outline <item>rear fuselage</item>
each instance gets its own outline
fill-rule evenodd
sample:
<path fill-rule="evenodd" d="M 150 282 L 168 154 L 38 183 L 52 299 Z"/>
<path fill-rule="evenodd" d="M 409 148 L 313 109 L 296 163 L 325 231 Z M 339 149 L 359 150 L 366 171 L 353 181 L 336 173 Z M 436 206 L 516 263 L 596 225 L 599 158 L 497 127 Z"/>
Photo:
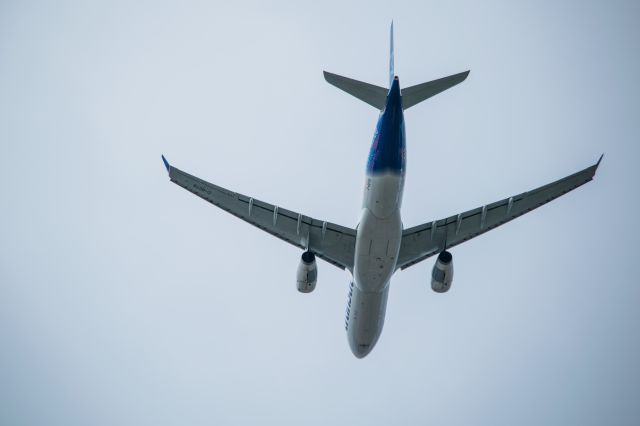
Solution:
<path fill-rule="evenodd" d="M 404 183 L 406 160 L 405 132 L 402 101 L 398 78 L 394 77 L 384 109 L 380 113 L 368 160 L 362 210 L 357 230 L 353 276 L 353 281 L 350 286 L 345 323 L 350 347 L 356 357 L 361 358 L 367 355 L 374 347 L 383 329 L 390 279 L 395 271 L 402 233 L 402 224 L 400 212 Z"/>

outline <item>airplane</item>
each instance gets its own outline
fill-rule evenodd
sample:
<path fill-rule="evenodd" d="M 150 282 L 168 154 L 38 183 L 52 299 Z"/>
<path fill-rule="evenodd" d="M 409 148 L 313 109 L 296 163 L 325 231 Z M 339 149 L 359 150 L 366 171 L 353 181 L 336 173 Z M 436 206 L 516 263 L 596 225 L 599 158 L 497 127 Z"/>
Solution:
<path fill-rule="evenodd" d="M 437 254 L 431 275 L 431 289 L 437 293 L 446 293 L 452 286 L 453 270 L 451 248 L 531 211 L 592 180 L 603 157 L 589 167 L 544 186 L 444 218 L 405 229 L 401 217 L 401 211 L 406 165 L 406 153 L 404 111 L 431 97 L 464 81 L 468 75 L 468 71 L 402 89 L 394 68 L 393 22 L 390 32 L 389 88 L 382 87 L 327 72 L 323 74 L 327 82 L 376 108 L 380 111 L 367 161 L 362 207 L 357 225 L 351 228 L 310 217 L 212 184 L 174 167 L 161 155 L 171 181 L 227 212 L 303 250 L 296 274 L 297 291 L 310 294 L 315 288 L 318 276 L 317 257 L 350 273 L 350 278 L 345 319 L 345 327 L 350 348 L 354 356 L 361 359 L 372 351 L 382 333 L 391 278 L 397 270 L 403 270 Z"/>

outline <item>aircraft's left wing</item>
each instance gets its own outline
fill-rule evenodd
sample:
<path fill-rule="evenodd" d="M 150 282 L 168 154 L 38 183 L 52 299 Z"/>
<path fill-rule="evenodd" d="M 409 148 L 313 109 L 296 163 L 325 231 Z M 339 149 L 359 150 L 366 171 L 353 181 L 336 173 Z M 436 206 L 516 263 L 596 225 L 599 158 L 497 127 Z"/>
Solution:
<path fill-rule="evenodd" d="M 482 234 L 522 215 L 592 180 L 603 156 L 601 156 L 597 163 L 569 176 L 527 192 L 523 193 L 443 219 L 437 220 L 404 230 L 397 264 L 397 268 L 404 269 L 456 245 Z"/>
<path fill-rule="evenodd" d="M 171 181 L 218 207 L 251 224 L 281 239 L 302 249 L 307 249 L 324 260 L 342 269 L 353 270 L 356 230 L 325 221 L 321 221 L 226 189 L 210 183 L 189 174 L 170 165 L 163 156 L 163 161 L 167 169 Z"/>

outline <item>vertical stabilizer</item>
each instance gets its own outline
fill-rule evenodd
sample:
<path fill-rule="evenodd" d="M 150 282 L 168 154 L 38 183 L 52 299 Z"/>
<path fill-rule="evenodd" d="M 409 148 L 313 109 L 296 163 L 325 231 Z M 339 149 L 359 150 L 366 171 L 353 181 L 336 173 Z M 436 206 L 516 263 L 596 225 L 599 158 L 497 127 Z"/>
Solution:
<path fill-rule="evenodd" d="M 394 38 L 393 21 L 391 22 L 390 33 L 390 47 L 389 70 L 389 88 L 391 88 L 395 74 L 394 67 Z"/>

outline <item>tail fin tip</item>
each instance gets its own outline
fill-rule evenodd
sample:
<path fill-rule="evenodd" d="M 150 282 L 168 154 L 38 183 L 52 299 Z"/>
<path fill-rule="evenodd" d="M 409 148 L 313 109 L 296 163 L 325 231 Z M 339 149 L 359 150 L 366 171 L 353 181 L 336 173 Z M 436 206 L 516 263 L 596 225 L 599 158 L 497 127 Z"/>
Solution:
<path fill-rule="evenodd" d="M 389 68 L 389 87 L 391 87 L 392 86 L 395 75 L 394 60 L 394 29 L 393 20 L 391 21 L 390 32 L 390 45 Z"/>

